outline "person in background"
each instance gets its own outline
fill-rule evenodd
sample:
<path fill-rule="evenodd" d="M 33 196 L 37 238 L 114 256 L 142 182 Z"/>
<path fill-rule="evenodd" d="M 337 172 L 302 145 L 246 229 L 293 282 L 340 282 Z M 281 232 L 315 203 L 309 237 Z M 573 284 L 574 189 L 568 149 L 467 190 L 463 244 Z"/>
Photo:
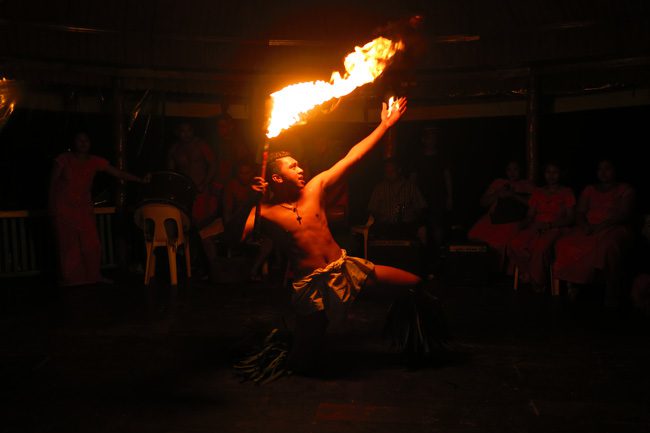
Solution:
<path fill-rule="evenodd" d="M 53 221 L 58 245 L 59 265 L 59 283 L 63 286 L 90 284 L 109 281 L 102 278 L 100 271 L 101 255 L 101 246 L 97 230 L 93 204 L 91 196 L 93 180 L 97 172 L 105 172 L 119 179 L 138 182 L 145 182 L 141 178 L 118 169 L 110 165 L 106 159 L 90 154 L 91 140 L 86 132 L 78 132 L 74 137 L 73 151 L 63 153 L 55 158 L 49 189 L 49 208 Z"/>
<path fill-rule="evenodd" d="M 229 114 L 225 113 L 218 116 L 216 120 L 217 132 L 215 147 L 213 151 L 217 159 L 216 177 L 215 178 L 220 184 L 224 185 L 235 175 L 234 171 L 237 161 L 252 160 L 254 156 L 249 147 L 238 131 L 234 119 Z"/>
<path fill-rule="evenodd" d="M 554 277 L 569 282 L 569 298 L 576 299 L 578 286 L 574 285 L 592 283 L 597 272 L 602 272 L 605 278 L 606 290 L 605 304 L 609 307 L 616 307 L 621 300 L 623 272 L 623 255 L 633 239 L 629 225 L 632 215 L 635 196 L 634 190 L 630 185 L 617 181 L 615 167 L 611 160 L 604 159 L 599 162 L 597 171 L 598 183 L 586 187 L 581 194 L 576 211 L 577 227 L 557 241 L 555 251 L 556 259 L 553 266 Z"/>
<path fill-rule="evenodd" d="M 482 196 L 480 202 L 483 207 L 488 208 L 488 212 L 471 228 L 468 234 L 468 239 L 486 242 L 496 253 L 498 257 L 499 270 L 503 269 L 506 256 L 506 246 L 518 233 L 521 221 L 525 218 L 527 210 L 527 204 L 534 187 L 533 183 L 521 177 L 521 169 L 519 163 L 511 160 L 506 167 L 506 178 L 500 178 L 493 181 Z"/>
<path fill-rule="evenodd" d="M 389 237 L 396 238 L 401 237 L 418 238 L 424 245 L 426 242 L 426 231 L 423 221 L 423 214 L 426 204 L 415 182 L 404 177 L 399 163 L 394 159 L 387 159 L 384 163 L 384 179 L 374 187 L 368 206 L 368 211 L 375 219 L 372 229 L 373 235 L 380 237 Z"/>
<path fill-rule="evenodd" d="M 171 147 L 168 154 L 168 168 L 186 175 L 191 179 L 197 191 L 197 195 L 192 208 L 192 224 L 199 231 L 209 225 L 216 219 L 221 216 L 221 196 L 224 186 L 215 180 L 217 171 L 217 162 L 213 151 L 205 141 L 195 136 L 193 126 L 188 122 L 184 121 L 177 125 L 175 131 L 177 140 Z M 201 239 L 202 248 L 208 261 L 208 268 L 211 282 L 219 281 L 217 267 L 217 251 L 212 238 Z"/>
<path fill-rule="evenodd" d="M 507 249 L 508 256 L 511 262 L 519 268 L 520 278 L 524 281 L 530 280 L 534 291 L 541 292 L 548 286 L 549 269 L 551 262 L 551 258 L 555 242 L 574 221 L 575 197 L 572 190 L 560 184 L 560 166 L 556 163 L 549 163 L 545 166 L 544 173 L 546 185 L 534 190 L 529 201 L 529 205 L 527 217 L 521 224 L 522 229 L 510 242 Z"/>
<path fill-rule="evenodd" d="M 250 186 L 255 175 L 255 165 L 247 161 L 243 161 L 237 164 L 235 177 L 228 182 L 224 191 L 224 197 L 223 201 L 224 209 L 224 223 L 228 224 L 232 216 L 236 214 L 250 199 L 252 192 Z M 259 281 L 261 277 L 260 273 L 262 266 L 272 252 L 273 247 L 273 243 L 268 236 L 258 236 L 254 242 L 260 246 L 250 270 L 250 279 L 253 281 Z"/>
<path fill-rule="evenodd" d="M 429 127 L 424 129 L 421 139 L 421 152 L 415 164 L 415 175 L 418 188 L 421 192 L 427 205 L 425 212 L 426 229 L 428 238 L 426 251 L 429 275 L 433 275 L 439 256 L 439 252 L 444 240 L 445 232 L 445 216 L 453 209 L 453 187 L 451 171 L 449 162 L 441 151 L 438 141 L 438 130 L 434 127 Z"/>

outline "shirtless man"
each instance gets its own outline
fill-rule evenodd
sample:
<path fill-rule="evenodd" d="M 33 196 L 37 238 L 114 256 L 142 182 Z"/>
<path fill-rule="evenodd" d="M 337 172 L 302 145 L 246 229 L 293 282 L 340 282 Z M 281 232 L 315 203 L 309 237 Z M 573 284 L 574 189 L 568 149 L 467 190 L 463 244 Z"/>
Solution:
<path fill-rule="evenodd" d="M 295 277 L 293 288 L 292 303 L 297 315 L 293 353 L 293 368 L 306 367 L 305 363 L 313 361 L 320 345 L 327 325 L 325 314 L 331 319 L 340 315 L 355 298 L 362 287 L 381 285 L 414 289 L 420 282 L 420 277 L 393 267 L 375 265 L 366 260 L 347 256 L 331 235 L 326 217 L 325 206 L 327 193 L 336 186 L 355 165 L 376 146 L 387 130 L 397 122 L 406 110 L 406 99 L 402 98 L 389 110 L 383 103 L 381 122 L 373 132 L 354 146 L 344 157 L 327 170 L 305 183 L 299 163 L 286 152 L 276 152 L 269 156 L 267 182 L 259 177 L 254 178 L 252 189 L 259 192 L 255 200 L 250 200 L 244 211 L 232 219 L 225 231 L 228 238 L 242 241 L 254 228 L 255 210 L 251 208 L 269 185 L 272 194 L 271 198 L 261 204 L 262 230 L 271 237 L 274 243 L 288 255 Z"/>

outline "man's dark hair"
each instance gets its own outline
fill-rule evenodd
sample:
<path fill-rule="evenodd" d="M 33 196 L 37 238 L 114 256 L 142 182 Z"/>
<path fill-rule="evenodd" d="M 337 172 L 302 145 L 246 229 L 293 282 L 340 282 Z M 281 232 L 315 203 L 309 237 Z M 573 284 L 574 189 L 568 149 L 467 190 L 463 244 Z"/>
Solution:
<path fill-rule="evenodd" d="M 280 174 L 280 166 L 278 160 L 285 157 L 292 157 L 291 153 L 287 151 L 274 151 L 269 154 L 267 162 L 267 180 L 270 179 L 273 174 Z"/>

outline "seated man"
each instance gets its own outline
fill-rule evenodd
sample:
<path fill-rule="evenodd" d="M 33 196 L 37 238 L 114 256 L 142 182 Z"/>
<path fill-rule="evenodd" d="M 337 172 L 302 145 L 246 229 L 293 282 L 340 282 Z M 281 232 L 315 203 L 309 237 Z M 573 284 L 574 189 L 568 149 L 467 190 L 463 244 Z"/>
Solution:
<path fill-rule="evenodd" d="M 404 178 L 400 167 L 396 160 L 390 158 L 384 162 L 384 179 L 376 185 L 372 193 L 368 207 L 369 213 L 376 219 L 372 229 L 372 234 L 378 237 L 393 238 L 418 238 L 424 245 L 426 241 L 426 233 L 423 220 L 423 214 L 426 204 L 415 182 Z"/>

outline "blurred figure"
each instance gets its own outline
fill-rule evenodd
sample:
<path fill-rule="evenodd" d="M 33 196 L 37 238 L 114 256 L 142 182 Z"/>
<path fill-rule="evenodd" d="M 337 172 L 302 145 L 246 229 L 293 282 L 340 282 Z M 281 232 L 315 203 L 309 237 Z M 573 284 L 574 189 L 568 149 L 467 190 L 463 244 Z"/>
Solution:
<path fill-rule="evenodd" d="M 229 114 L 225 113 L 218 116 L 216 120 L 217 131 L 216 144 L 214 152 L 217 158 L 216 180 L 224 186 L 235 174 L 234 172 L 236 161 L 252 160 L 253 156 L 250 150 L 238 132 L 236 126 L 234 119 Z"/>
<path fill-rule="evenodd" d="M 175 129 L 177 141 L 172 145 L 168 154 L 168 168 L 181 172 L 191 178 L 197 190 L 197 194 L 192 209 L 192 221 L 195 228 L 199 230 L 208 226 L 221 216 L 221 196 L 223 189 L 222 184 L 216 181 L 217 163 L 214 153 L 205 141 L 195 136 L 193 126 L 188 122 L 180 122 Z M 217 257 L 216 247 L 210 238 L 201 240 L 204 253 L 208 261 L 208 267 L 211 282 L 218 282 L 218 276 L 216 263 Z"/>
<path fill-rule="evenodd" d="M 527 210 L 527 204 L 534 187 L 533 183 L 521 177 L 521 169 L 519 163 L 511 160 L 506 167 L 506 178 L 493 181 L 481 198 L 480 204 L 488 209 L 488 213 L 477 222 L 468 233 L 468 238 L 485 242 L 491 246 L 498 256 L 499 270 L 503 268 L 505 261 L 506 246 L 518 233 L 521 221 L 525 218 Z"/>
<path fill-rule="evenodd" d="M 426 241 L 426 232 L 423 222 L 423 214 L 426 204 L 415 182 L 403 177 L 401 167 L 395 159 L 389 159 L 384 162 L 384 179 L 376 185 L 372 193 L 368 207 L 369 213 L 374 216 L 375 222 L 372 228 L 372 232 L 375 236 L 397 238 L 401 237 L 418 238 L 424 245 Z"/>
<path fill-rule="evenodd" d="M 223 203 L 224 209 L 223 216 L 226 223 L 230 220 L 230 218 L 250 197 L 251 192 L 250 185 L 255 174 L 255 169 L 254 164 L 245 161 L 238 164 L 235 171 L 235 177 L 229 180 L 224 190 Z"/>
<path fill-rule="evenodd" d="M 605 301 L 607 306 L 616 306 L 620 300 L 623 275 L 623 256 L 632 241 L 632 235 L 629 225 L 633 210 L 635 194 L 632 186 L 617 181 L 615 167 L 610 160 L 604 159 L 599 162 L 597 173 L 599 183 L 585 187 L 580 197 L 576 212 L 577 227 L 565 236 L 559 239 L 556 244 L 556 259 L 554 265 L 554 276 L 569 283 L 584 284 L 592 282 L 597 271 L 604 273 L 606 287 L 606 297 Z M 577 287 L 572 284 L 569 291 L 570 298 L 577 296 Z"/>
<path fill-rule="evenodd" d="M 560 185 L 560 166 L 555 163 L 550 163 L 545 166 L 544 175 L 546 185 L 534 190 L 530 199 L 527 217 L 521 224 L 522 229 L 512 240 L 508 246 L 507 252 L 511 262 L 519 268 L 520 277 L 523 281 L 530 280 L 535 291 L 542 292 L 548 285 L 549 269 L 554 243 L 574 220 L 575 197 L 571 189 Z"/>
<path fill-rule="evenodd" d="M 58 244 L 60 280 L 60 285 L 67 286 L 97 283 L 104 280 L 100 274 L 101 250 L 91 194 L 93 181 L 96 173 L 102 171 L 120 179 L 129 181 L 144 182 L 140 178 L 111 166 L 106 159 L 90 154 L 91 140 L 85 132 L 78 132 L 74 138 L 73 150 L 59 155 L 55 159 L 50 182 L 49 199 L 50 213 L 53 219 Z"/>
<path fill-rule="evenodd" d="M 228 182 L 224 191 L 224 219 L 225 225 L 229 223 L 232 216 L 242 209 L 251 198 L 253 193 L 250 186 L 256 173 L 254 164 L 245 161 L 237 164 L 235 177 Z M 268 258 L 272 251 L 273 247 L 273 243 L 269 237 L 263 236 L 259 236 L 254 241 L 259 247 L 258 251 L 250 271 L 250 276 L 251 280 L 256 281 L 261 279 L 260 272 L 264 263 Z"/>
<path fill-rule="evenodd" d="M 450 164 L 440 149 L 438 141 L 438 130 L 434 127 L 429 127 L 424 129 L 421 141 L 421 153 L 415 164 L 415 174 L 418 187 L 422 194 L 427 205 L 425 212 L 425 221 L 427 233 L 427 261 L 430 273 L 433 273 L 445 235 L 446 217 L 453 207 L 453 188 Z"/>

